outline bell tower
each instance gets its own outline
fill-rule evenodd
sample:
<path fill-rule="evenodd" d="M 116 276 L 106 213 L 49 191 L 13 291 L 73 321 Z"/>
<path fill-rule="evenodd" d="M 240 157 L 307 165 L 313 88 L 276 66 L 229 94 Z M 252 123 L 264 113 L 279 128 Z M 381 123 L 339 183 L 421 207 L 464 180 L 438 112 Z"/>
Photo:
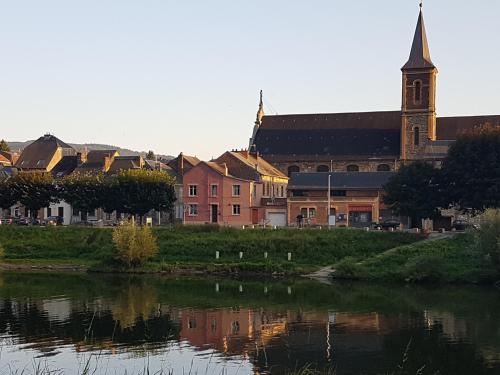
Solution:
<path fill-rule="evenodd" d="M 401 143 L 401 160 L 417 160 L 423 158 L 426 147 L 429 143 L 436 140 L 436 79 L 438 71 L 431 59 L 427 38 L 421 2 L 419 17 L 408 62 L 402 68 L 403 77 L 402 84 L 402 120 Z"/>

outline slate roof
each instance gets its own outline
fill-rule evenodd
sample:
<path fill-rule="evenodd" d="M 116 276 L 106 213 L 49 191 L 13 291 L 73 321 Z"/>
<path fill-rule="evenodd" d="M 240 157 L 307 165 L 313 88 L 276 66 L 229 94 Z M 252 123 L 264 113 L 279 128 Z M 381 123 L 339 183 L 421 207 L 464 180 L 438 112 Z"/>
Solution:
<path fill-rule="evenodd" d="M 114 158 L 114 159 L 108 171 L 110 173 L 115 173 L 121 170 L 140 169 L 144 168 L 144 159 L 140 156 L 118 156 Z"/>
<path fill-rule="evenodd" d="M 53 135 L 48 134 L 41 137 L 29 145 L 24 149 L 16 163 L 16 167 L 23 169 L 46 170 L 59 147 L 63 149 L 63 155 L 76 155 L 76 151 L 70 146 Z"/>
<path fill-rule="evenodd" d="M 402 70 L 419 69 L 431 69 L 436 68 L 431 59 L 428 43 L 425 26 L 423 15 L 423 11 L 420 11 L 411 51 L 408 62 L 403 66 Z"/>
<path fill-rule="evenodd" d="M 327 172 L 323 173 L 293 173 L 288 185 L 288 190 L 324 190 L 328 188 L 328 175 L 331 175 L 331 189 L 336 190 L 381 190 L 382 188 L 395 173 L 393 172 L 334 172 L 330 173 Z"/>
<path fill-rule="evenodd" d="M 442 117 L 437 119 L 437 140 L 456 140 L 460 136 L 469 132 L 487 123 L 494 125 L 500 125 L 500 115 L 489 115 L 485 116 L 475 116 L 453 117 Z"/>
<path fill-rule="evenodd" d="M 263 157 L 272 156 L 272 161 L 276 160 L 275 156 L 284 155 L 317 155 L 331 157 L 335 159 L 372 158 L 398 158 L 400 153 L 400 143 L 401 111 L 392 111 L 390 112 L 372 112 L 350 113 L 265 116 L 255 138 L 256 149 Z"/>
<path fill-rule="evenodd" d="M 59 162 L 52 170 L 51 172 L 54 177 L 61 177 L 66 176 L 72 173 L 77 168 L 78 162 L 78 156 L 74 155 L 67 155 L 69 156 L 64 156 Z"/>
<path fill-rule="evenodd" d="M 76 172 L 92 172 L 96 171 L 101 172 L 106 171 L 106 157 L 111 161 L 116 157 L 120 155 L 117 150 L 90 150 L 86 156 L 86 160 L 77 168 Z"/>

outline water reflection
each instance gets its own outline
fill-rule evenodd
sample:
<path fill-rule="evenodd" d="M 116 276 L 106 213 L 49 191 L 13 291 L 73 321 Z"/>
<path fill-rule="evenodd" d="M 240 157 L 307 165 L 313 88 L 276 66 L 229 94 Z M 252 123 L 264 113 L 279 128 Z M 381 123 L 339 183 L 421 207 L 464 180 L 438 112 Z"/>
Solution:
<path fill-rule="evenodd" d="M 106 371 L 144 367 L 145 360 L 152 369 L 172 369 L 175 373 L 194 369 L 200 373 L 280 373 L 312 363 L 321 368 L 336 368 L 338 374 L 379 374 L 393 371 L 402 363 L 405 349 L 409 348 L 405 368 L 412 374 L 425 365 L 424 373 L 459 374 L 497 374 L 500 370 L 500 294 L 493 289 L 459 287 L 429 290 L 416 288 L 340 284 L 328 286 L 307 281 L 255 282 L 191 280 L 154 277 L 116 277 L 96 275 L 3 274 L 0 290 L 0 334 L 3 342 L 2 365 L 14 363 L 20 365 L 34 357 L 49 359 L 52 365 L 73 372 L 81 365 L 81 355 L 95 355 L 108 361 Z M 97 373 L 105 373 L 100 366 Z"/>

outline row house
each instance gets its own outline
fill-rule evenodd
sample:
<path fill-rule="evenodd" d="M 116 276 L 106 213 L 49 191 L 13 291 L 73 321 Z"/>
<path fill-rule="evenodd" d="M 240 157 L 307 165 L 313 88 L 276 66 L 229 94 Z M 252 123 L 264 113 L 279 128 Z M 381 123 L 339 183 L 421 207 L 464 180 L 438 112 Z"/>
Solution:
<path fill-rule="evenodd" d="M 392 212 L 383 202 L 383 187 L 394 174 L 394 172 L 320 172 L 316 173 L 293 173 L 288 186 L 288 225 L 318 225 L 325 226 L 329 224 L 338 227 L 367 227 L 374 222 L 378 223 L 386 219 L 392 218 Z M 329 223 L 328 214 L 332 218 Z"/>
<path fill-rule="evenodd" d="M 288 182 L 288 177 L 272 166 L 258 155 L 246 151 L 229 151 L 212 161 L 199 163 L 184 174 L 183 180 L 184 224 L 200 224 L 209 223 L 223 225 L 263 225 L 286 226 L 286 194 Z"/>
<path fill-rule="evenodd" d="M 123 156 L 116 150 L 92 150 L 88 152 L 78 152 L 71 146 L 50 134 L 46 134 L 27 146 L 12 166 L 8 159 L 8 155 L 0 155 L 1 174 L 11 173 L 11 169 L 14 168 L 22 172 L 42 172 L 51 173 L 56 179 L 75 173 L 117 173 L 121 170 L 139 169 L 160 170 L 168 172 L 172 169 L 160 161 L 146 160 L 139 155 Z M 54 216 L 60 216 L 64 225 L 85 221 L 111 223 L 118 219 L 117 213 L 108 214 L 99 209 L 89 213 L 75 211 L 67 202 L 61 201 L 40 210 L 37 218 L 44 219 Z M 28 210 L 19 204 L 11 208 L 9 215 L 14 217 L 29 216 Z"/>

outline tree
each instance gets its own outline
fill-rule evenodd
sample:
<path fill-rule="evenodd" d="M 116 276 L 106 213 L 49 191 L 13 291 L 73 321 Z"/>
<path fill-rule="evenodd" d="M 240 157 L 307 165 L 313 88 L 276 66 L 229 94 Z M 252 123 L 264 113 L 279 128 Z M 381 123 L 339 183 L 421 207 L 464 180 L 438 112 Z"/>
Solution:
<path fill-rule="evenodd" d="M 146 159 L 149 160 L 155 160 L 156 156 L 154 152 L 151 149 L 146 155 Z"/>
<path fill-rule="evenodd" d="M 11 151 L 10 147 L 7 142 L 3 139 L 1 140 L 0 141 L 0 151 L 10 152 Z"/>
<path fill-rule="evenodd" d="M 50 173 L 42 172 L 19 172 L 11 177 L 10 182 L 16 196 L 21 204 L 25 206 L 31 213 L 32 217 L 37 217 L 39 209 L 47 207 L 52 203 L 58 202 L 56 187 L 52 176 Z"/>
<path fill-rule="evenodd" d="M 141 224 L 145 214 L 154 209 L 160 211 L 170 211 L 176 199 L 174 189 L 175 179 L 163 171 L 131 170 L 122 170 L 115 176 L 116 180 L 117 203 L 122 207 L 122 211 L 134 215 L 139 215 L 141 218 Z"/>
<path fill-rule="evenodd" d="M 500 207 L 500 127 L 494 127 L 489 124 L 478 129 L 472 134 L 462 136 L 450 147 L 447 158 L 444 160 L 442 170 L 443 184 L 448 188 L 443 192 L 447 202 L 465 209 L 472 209 L 476 211 L 482 211 L 487 208 L 494 207 Z"/>
<path fill-rule="evenodd" d="M 64 177 L 62 180 L 58 181 L 58 197 L 71 205 L 73 210 L 80 211 L 85 215 L 86 213 L 91 212 L 102 206 L 105 199 L 103 196 L 103 183 L 104 177 L 100 174 L 84 174 L 77 173 Z"/>
<path fill-rule="evenodd" d="M 422 219 L 436 217 L 438 213 L 437 208 L 440 202 L 439 197 L 439 186 L 438 182 L 439 176 L 439 171 L 430 164 L 423 162 L 416 162 L 411 164 L 403 166 L 396 175 L 392 177 L 384 187 L 385 192 L 384 201 L 396 214 L 411 217 L 413 225 L 419 225 Z"/>
<path fill-rule="evenodd" d="M 18 202 L 18 194 L 14 189 L 10 179 L 6 178 L 7 179 L 0 179 L 0 210 L 8 209 Z"/>

